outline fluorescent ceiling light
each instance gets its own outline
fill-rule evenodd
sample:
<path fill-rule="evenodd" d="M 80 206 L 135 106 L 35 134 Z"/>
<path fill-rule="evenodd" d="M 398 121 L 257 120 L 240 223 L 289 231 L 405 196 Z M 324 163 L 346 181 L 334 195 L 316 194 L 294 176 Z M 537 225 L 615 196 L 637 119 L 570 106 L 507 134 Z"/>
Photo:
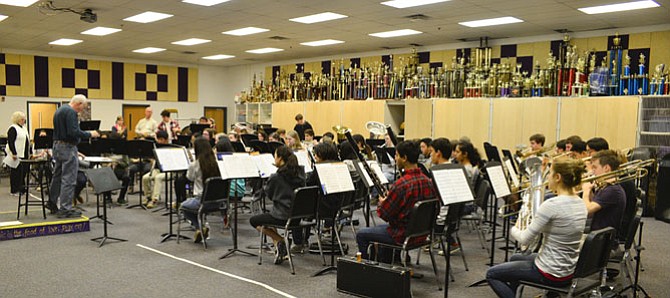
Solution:
<path fill-rule="evenodd" d="M 218 55 L 214 55 L 210 56 L 202 57 L 203 59 L 212 60 L 218 60 L 234 58 L 236 56 L 231 55 L 219 54 Z"/>
<path fill-rule="evenodd" d="M 174 15 L 168 14 L 149 11 L 143 13 L 123 19 L 126 21 L 136 22 L 141 23 L 148 23 L 153 22 L 171 17 Z"/>
<path fill-rule="evenodd" d="M 316 41 L 299 43 L 302 45 L 309 46 L 317 47 L 315 46 L 324 46 L 328 45 L 339 44 L 344 43 L 344 41 L 329 39 L 325 39 L 327 40 L 322 40 Z"/>
<path fill-rule="evenodd" d="M 221 33 L 225 34 L 239 36 L 249 35 L 259 33 L 270 31 L 269 29 L 260 28 L 254 27 L 244 27 L 246 28 L 237 29 L 224 32 Z"/>
<path fill-rule="evenodd" d="M 248 50 L 246 51 L 247 53 L 260 54 L 275 52 L 284 51 L 283 49 L 275 48 L 259 48 L 261 49 Z"/>
<path fill-rule="evenodd" d="M 145 48 L 133 50 L 133 52 L 140 53 L 146 53 L 144 54 L 160 52 L 166 50 L 163 48 L 147 47 Z"/>
<path fill-rule="evenodd" d="M 444 2 L 451 1 L 449 0 L 391 0 L 393 1 L 389 1 L 381 2 L 382 5 L 385 5 L 397 8 L 405 8 L 425 5 Z"/>
<path fill-rule="evenodd" d="M 172 44 L 179 45 L 189 46 L 194 45 L 206 43 L 211 42 L 211 40 L 196 38 L 189 38 L 191 39 L 187 39 L 179 41 L 172 42 Z"/>
<path fill-rule="evenodd" d="M 123 30 L 121 29 L 112 28 L 104 27 L 97 27 L 81 32 L 81 34 L 103 36 L 115 33 Z"/>
<path fill-rule="evenodd" d="M 2 15 L 0 15 L 0 21 L 4 20 L 4 19 L 8 18 L 8 16 Z"/>
<path fill-rule="evenodd" d="M 0 0 L 0 4 L 15 6 L 23 7 L 27 7 L 33 4 L 39 0 Z"/>
<path fill-rule="evenodd" d="M 410 29 L 402 29 L 400 30 L 388 31 L 368 34 L 368 35 L 376 37 L 385 38 L 396 37 L 409 35 L 420 34 L 424 32 L 422 32 Z"/>
<path fill-rule="evenodd" d="M 48 43 L 52 45 L 57 45 L 68 46 L 80 43 L 83 41 L 81 40 L 64 38 L 62 38 Z"/>
<path fill-rule="evenodd" d="M 290 21 L 302 23 L 306 24 L 310 24 L 338 19 L 345 18 L 349 16 L 330 12 L 325 12 L 323 13 L 322 13 L 295 18 L 290 19 Z"/>
<path fill-rule="evenodd" d="M 511 17 L 502 17 L 500 18 L 496 18 L 479 20 L 473 21 L 463 22 L 459 22 L 459 24 L 464 26 L 471 27 L 481 27 L 507 24 L 523 22 L 524 21 L 517 18 Z"/>
<path fill-rule="evenodd" d="M 211 6 L 225 2 L 231 1 L 229 0 L 184 0 L 181 2 L 187 3 L 205 6 Z"/>
<path fill-rule="evenodd" d="M 656 2 L 649 0 L 644 1 L 639 1 L 622 3 L 606 5 L 581 8 L 577 9 L 587 14 L 595 14 L 616 12 L 633 10 L 649 8 L 657 7 L 661 6 Z"/>

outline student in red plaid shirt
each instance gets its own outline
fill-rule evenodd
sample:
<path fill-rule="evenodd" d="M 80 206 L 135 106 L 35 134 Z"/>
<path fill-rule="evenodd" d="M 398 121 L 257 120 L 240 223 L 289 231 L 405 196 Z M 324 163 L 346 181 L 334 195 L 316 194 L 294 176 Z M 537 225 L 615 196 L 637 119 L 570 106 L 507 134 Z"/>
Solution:
<path fill-rule="evenodd" d="M 394 183 L 389 190 L 386 197 L 380 197 L 377 212 L 379 217 L 388 223 L 372 227 L 361 229 L 357 234 L 356 238 L 359 250 L 364 258 L 369 259 L 368 251 L 368 247 L 371 242 L 375 242 L 393 244 L 401 244 L 404 240 L 406 227 L 409 222 L 409 216 L 412 208 L 417 201 L 435 197 L 435 190 L 431 180 L 418 168 L 417 163 L 420 152 L 419 144 L 410 141 L 402 142 L 397 145 L 395 158 L 396 164 L 399 168 L 404 170 L 403 176 Z M 380 261 L 389 263 L 391 255 L 385 252 L 381 252 Z M 417 241 L 421 241 L 424 239 L 412 239 L 411 242 Z"/>

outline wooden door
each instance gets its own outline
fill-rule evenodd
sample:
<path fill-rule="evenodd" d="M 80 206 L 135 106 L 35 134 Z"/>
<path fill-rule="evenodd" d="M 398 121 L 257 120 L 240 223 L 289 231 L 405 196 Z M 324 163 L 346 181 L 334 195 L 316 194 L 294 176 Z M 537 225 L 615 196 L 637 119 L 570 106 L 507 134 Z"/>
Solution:
<path fill-rule="evenodd" d="M 204 113 L 205 117 L 214 119 L 217 132 L 221 132 L 226 133 L 227 131 L 227 123 L 226 118 L 227 108 L 223 107 L 204 107 Z"/>
<path fill-rule="evenodd" d="M 30 138 L 34 139 L 34 130 L 38 128 L 53 128 L 53 117 L 56 111 L 59 107 L 59 103 L 52 103 L 28 102 L 28 129 L 32 137 Z"/>
<path fill-rule="evenodd" d="M 140 120 L 145 117 L 144 111 L 148 105 L 123 105 L 123 118 L 127 128 L 128 132 L 127 140 L 135 139 L 136 136 L 135 129 L 136 126 L 139 121 Z"/>

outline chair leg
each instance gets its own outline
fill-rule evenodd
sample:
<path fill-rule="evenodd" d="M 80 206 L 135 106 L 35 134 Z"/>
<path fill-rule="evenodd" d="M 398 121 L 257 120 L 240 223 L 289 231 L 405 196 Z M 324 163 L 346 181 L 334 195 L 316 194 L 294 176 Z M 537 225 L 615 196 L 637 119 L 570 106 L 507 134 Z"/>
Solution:
<path fill-rule="evenodd" d="M 317 242 L 319 250 L 320 256 L 321 254 L 322 261 L 323 266 L 327 266 L 326 265 L 325 255 L 324 257 L 321 241 L 321 235 L 319 231 L 316 231 L 317 237 Z M 317 230 L 318 230 L 316 227 L 314 228 Z"/>
<path fill-rule="evenodd" d="M 177 215 L 178 220 L 177 235 L 177 242 L 179 245 L 181 236 L 180 237 L 181 229 L 181 224 L 182 220 L 180 216 L 181 213 L 179 209 L 178 208 Z"/>
<path fill-rule="evenodd" d="M 469 271 L 468 265 L 466 259 L 463 246 L 462 245 L 460 238 L 457 232 L 455 233 L 455 237 L 460 248 L 461 255 L 464 265 L 466 271 Z"/>
<path fill-rule="evenodd" d="M 263 248 L 265 244 L 263 234 L 262 232 L 263 228 L 261 225 L 261 232 L 259 232 L 260 241 L 259 250 L 258 257 L 259 255 L 258 265 L 261 265 L 262 263 Z"/>
<path fill-rule="evenodd" d="M 438 290 L 442 290 L 441 282 L 440 281 L 438 272 L 435 259 L 433 253 L 432 248 L 432 244 L 429 248 L 429 253 L 431 260 L 433 268 L 435 275 L 436 281 L 438 286 Z"/>
<path fill-rule="evenodd" d="M 294 275 L 295 275 L 295 271 L 293 262 L 292 257 L 290 251 L 290 244 L 288 240 L 288 231 L 285 231 L 284 234 L 283 240 L 287 249 L 288 253 L 287 253 L 291 270 L 291 274 Z"/>
<path fill-rule="evenodd" d="M 204 232 L 205 220 L 205 215 L 203 214 L 199 214 L 199 227 L 200 233 L 202 237 L 202 241 L 205 251 L 207 248 L 207 238 Z"/>
<path fill-rule="evenodd" d="M 345 252 L 344 252 L 342 243 L 340 237 L 339 232 L 337 226 L 340 224 L 336 225 L 335 222 L 335 220 L 332 227 L 332 232 L 334 232 L 337 240 L 340 251 L 342 256 L 345 256 Z"/>

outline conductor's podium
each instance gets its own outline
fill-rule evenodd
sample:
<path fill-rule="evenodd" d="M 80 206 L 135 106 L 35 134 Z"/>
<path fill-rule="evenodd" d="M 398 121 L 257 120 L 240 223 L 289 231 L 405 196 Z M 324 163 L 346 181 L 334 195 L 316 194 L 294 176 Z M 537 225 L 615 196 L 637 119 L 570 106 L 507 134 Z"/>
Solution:
<path fill-rule="evenodd" d="M 84 232 L 90 231 L 89 218 L 83 216 L 76 218 L 59 219 L 49 215 L 45 221 L 41 217 L 25 218 L 20 221 L 7 221 L 7 216 L 0 216 L 0 240 L 7 240 L 27 238 L 45 236 Z M 14 216 L 15 212 L 10 215 Z"/>

